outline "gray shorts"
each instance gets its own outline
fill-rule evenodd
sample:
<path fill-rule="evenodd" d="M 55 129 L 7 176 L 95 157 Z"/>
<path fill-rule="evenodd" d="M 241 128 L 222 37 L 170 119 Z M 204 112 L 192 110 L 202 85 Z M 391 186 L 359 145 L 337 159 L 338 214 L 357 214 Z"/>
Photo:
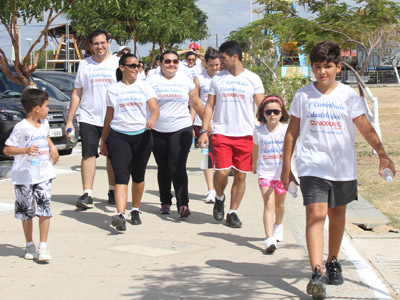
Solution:
<path fill-rule="evenodd" d="M 14 186 L 16 198 L 15 207 L 15 218 L 21 220 L 29 220 L 36 216 L 52 217 L 52 213 L 50 208 L 52 180 L 48 180 L 38 184 L 28 185 L 16 185 Z"/>
<path fill-rule="evenodd" d="M 345 205 L 353 201 L 358 199 L 357 186 L 357 180 L 347 181 L 332 181 L 316 177 L 309 176 L 299 177 L 300 181 L 300 186 L 303 197 L 303 203 L 305 206 L 309 204 L 316 203 L 328 203 L 328 208 L 334 208 L 340 206 Z"/>

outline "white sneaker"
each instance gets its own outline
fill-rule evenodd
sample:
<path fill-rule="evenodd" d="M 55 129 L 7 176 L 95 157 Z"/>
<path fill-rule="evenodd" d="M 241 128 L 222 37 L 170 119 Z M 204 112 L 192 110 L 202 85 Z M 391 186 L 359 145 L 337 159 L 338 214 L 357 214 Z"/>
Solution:
<path fill-rule="evenodd" d="M 36 250 L 36 246 L 34 244 L 30 246 L 25 248 L 25 253 L 24 258 L 27 260 L 33 260 L 37 258 Z"/>
<path fill-rule="evenodd" d="M 283 225 L 281 224 L 278 225 L 274 224 L 273 229 L 273 235 L 275 239 L 279 242 L 283 241 Z"/>
<path fill-rule="evenodd" d="M 203 201 L 206 203 L 214 203 L 215 201 L 216 194 L 215 190 L 209 190 L 206 195 L 206 199 Z"/>
<path fill-rule="evenodd" d="M 270 237 L 265 240 L 266 253 L 271 254 L 277 249 L 277 245 L 276 244 L 277 242 L 275 238 L 274 237 Z"/>
<path fill-rule="evenodd" d="M 43 262 L 50 261 L 51 259 L 51 257 L 49 251 L 47 247 L 43 247 L 38 249 L 38 260 Z"/>

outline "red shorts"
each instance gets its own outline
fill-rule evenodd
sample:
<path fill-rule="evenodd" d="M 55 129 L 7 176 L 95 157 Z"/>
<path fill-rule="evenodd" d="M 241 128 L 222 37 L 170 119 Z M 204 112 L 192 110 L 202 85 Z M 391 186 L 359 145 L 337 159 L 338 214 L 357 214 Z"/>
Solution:
<path fill-rule="evenodd" d="M 252 169 L 252 160 L 253 138 L 252 136 L 236 137 L 225 136 L 220 134 L 214 134 L 212 137 L 212 142 L 214 150 L 215 164 L 215 169 L 218 170 L 228 169 L 233 167 L 239 171 L 244 172 L 250 172 Z"/>

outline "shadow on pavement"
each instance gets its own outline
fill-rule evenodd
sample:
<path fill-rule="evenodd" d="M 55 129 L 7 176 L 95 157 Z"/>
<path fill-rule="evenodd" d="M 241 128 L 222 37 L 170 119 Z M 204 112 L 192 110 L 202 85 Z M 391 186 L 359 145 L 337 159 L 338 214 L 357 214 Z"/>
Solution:
<path fill-rule="evenodd" d="M 269 289 L 271 291 L 267 298 L 272 299 L 312 299 L 303 291 L 292 285 L 310 274 L 297 271 L 304 269 L 305 261 L 300 261 L 293 260 L 289 261 L 285 259 L 272 264 L 246 263 L 241 263 L 224 260 L 209 260 L 205 262 L 208 265 L 203 267 L 195 266 L 177 267 L 166 269 L 152 270 L 152 275 L 140 276 L 139 274 L 132 276 L 132 281 L 139 283 L 131 288 L 133 293 L 129 294 L 122 294 L 121 296 L 137 299 L 228 299 L 265 299 Z M 146 287 L 141 290 L 139 287 Z"/>
<path fill-rule="evenodd" d="M 23 258 L 24 256 L 24 247 L 19 247 L 9 244 L 0 244 L 0 257 L 14 257 Z"/>

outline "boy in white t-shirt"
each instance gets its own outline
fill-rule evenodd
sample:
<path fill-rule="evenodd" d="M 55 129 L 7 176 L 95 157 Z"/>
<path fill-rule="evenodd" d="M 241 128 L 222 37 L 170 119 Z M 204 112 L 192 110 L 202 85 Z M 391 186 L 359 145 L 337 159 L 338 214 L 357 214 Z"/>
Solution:
<path fill-rule="evenodd" d="M 311 67 L 317 81 L 298 90 L 294 97 L 289 111 L 291 118 L 284 141 L 284 156 L 281 180 L 285 188 L 288 188 L 289 180 L 294 181 L 290 173 L 290 163 L 296 141 L 298 137 L 296 160 L 300 185 L 306 210 L 306 238 L 310 262 L 313 273 L 307 287 L 307 292 L 315 299 L 322 299 L 326 298 L 325 283 L 339 285 L 343 283 L 341 266 L 337 259 L 345 227 L 345 219 L 346 205 L 357 198 L 357 179 L 354 124 L 379 156 L 379 175 L 384 168 L 389 168 L 395 173 L 394 165 L 387 155 L 377 134 L 367 119 L 365 105 L 361 99 L 353 89 L 336 81 L 336 74 L 342 70 L 340 61 L 341 53 L 339 46 L 331 42 L 324 42 L 315 46 L 310 53 Z M 326 216 L 329 216 L 329 246 L 326 264 L 326 276 L 322 275 L 323 250 L 324 242 L 324 225 Z"/>
<path fill-rule="evenodd" d="M 36 89 L 26 89 L 21 96 L 21 102 L 27 114 L 26 118 L 16 124 L 10 136 L 5 143 L 4 154 L 11 156 L 15 156 L 12 171 L 12 182 L 14 185 L 16 197 L 15 210 L 15 218 L 22 221 L 23 228 L 26 241 L 25 255 L 24 258 L 28 260 L 32 260 L 36 258 L 40 261 L 50 261 L 51 257 L 47 247 L 47 240 L 52 213 L 50 207 L 52 179 L 56 177 L 53 165 L 58 161 L 59 155 L 57 150 L 50 138 L 49 133 L 49 124 L 46 118 L 49 110 L 48 103 L 49 96 L 46 92 Z M 33 242 L 33 223 L 32 219 L 37 215 L 39 218 L 40 240 L 38 252 Z"/>

